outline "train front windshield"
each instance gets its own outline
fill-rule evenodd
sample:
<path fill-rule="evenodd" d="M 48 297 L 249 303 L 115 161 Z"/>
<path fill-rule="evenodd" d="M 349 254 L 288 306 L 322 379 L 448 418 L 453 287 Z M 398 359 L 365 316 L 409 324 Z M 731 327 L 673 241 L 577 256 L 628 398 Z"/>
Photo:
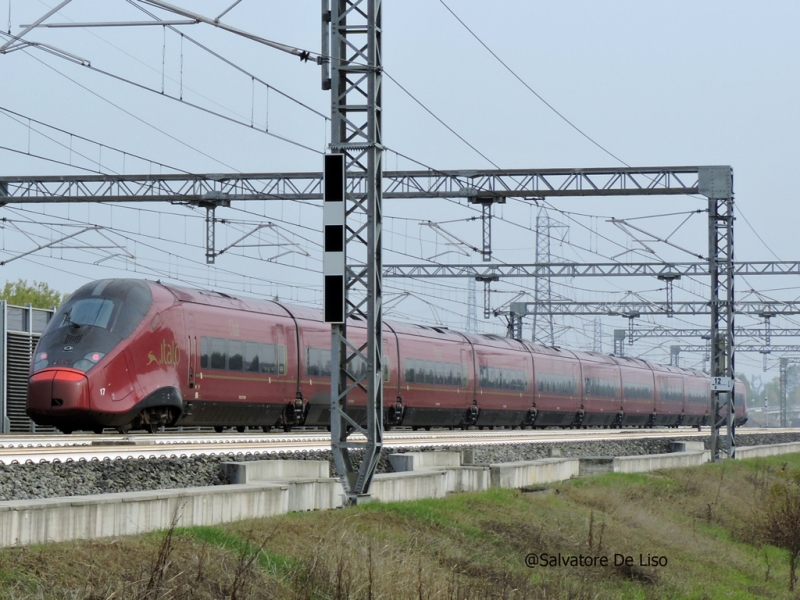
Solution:
<path fill-rule="evenodd" d="M 68 367 L 87 372 L 121 341 L 130 335 L 148 311 L 152 303 L 152 294 L 147 284 L 139 280 L 121 279 L 112 279 L 93 282 L 80 288 L 62 305 L 51 320 L 38 345 L 33 364 L 33 372 L 49 367 Z"/>

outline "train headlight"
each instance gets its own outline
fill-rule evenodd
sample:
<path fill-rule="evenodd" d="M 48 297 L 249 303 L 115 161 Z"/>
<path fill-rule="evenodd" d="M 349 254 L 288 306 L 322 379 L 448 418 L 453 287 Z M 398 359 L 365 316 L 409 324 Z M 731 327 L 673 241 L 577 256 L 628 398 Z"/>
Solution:
<path fill-rule="evenodd" d="M 83 371 L 87 371 L 95 365 L 98 361 L 102 359 L 105 355 L 104 353 L 94 352 L 90 352 L 81 359 L 77 361 L 73 364 L 73 368 Z"/>
<path fill-rule="evenodd" d="M 48 356 L 46 352 L 41 352 L 36 354 L 34 361 L 34 369 L 33 367 L 34 372 L 38 371 L 48 366 L 49 361 L 47 360 Z"/>

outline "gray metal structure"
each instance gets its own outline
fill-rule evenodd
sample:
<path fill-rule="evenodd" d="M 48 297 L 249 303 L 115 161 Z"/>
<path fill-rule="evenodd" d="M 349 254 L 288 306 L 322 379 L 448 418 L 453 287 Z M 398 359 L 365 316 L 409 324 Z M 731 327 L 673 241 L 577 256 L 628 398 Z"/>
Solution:
<path fill-rule="evenodd" d="M 667 303 L 663 301 L 584 302 L 559 300 L 551 303 L 550 313 L 556 316 L 567 316 L 571 315 L 586 316 L 599 315 L 623 317 L 633 319 L 647 315 L 667 316 Z M 757 316 L 766 308 L 775 311 L 777 315 L 795 315 L 800 314 L 800 300 L 782 301 L 738 301 L 734 303 L 737 313 Z M 709 315 L 713 314 L 708 302 L 698 301 L 672 302 L 673 315 Z M 532 314 L 529 307 L 533 302 L 513 302 L 511 306 L 511 312 L 518 318 Z M 631 332 L 637 331 L 633 328 Z"/>
<path fill-rule="evenodd" d="M 698 170 L 708 167 L 681 167 L 523 169 L 501 170 L 455 170 L 387 171 L 383 173 L 383 199 L 441 198 L 474 198 L 476 194 L 519 198 L 588 196 L 592 197 L 636 195 L 682 195 L 699 193 Z M 259 200 L 322 200 L 323 172 L 299 173 L 102 175 L 0 177 L 0 197 L 7 196 L 7 202 L 60 203 L 92 199 L 107 202 L 178 201 L 190 203 L 212 200 L 242 201 Z M 367 193 L 367 172 L 348 172 L 348 191 L 355 195 Z"/>
<path fill-rule="evenodd" d="M 38 427 L 26 416 L 25 409 L 29 371 L 35 347 L 55 310 L 32 308 L 28 305 L 23 307 L 10 305 L 4 300 L 0 300 L 0 433 L 44 431 L 53 431 L 53 427 Z"/>
<path fill-rule="evenodd" d="M 710 337 L 711 347 L 710 375 L 712 379 L 713 411 L 710 449 L 712 460 L 719 460 L 724 452 L 730 458 L 735 458 L 734 396 L 732 385 L 735 377 L 734 324 L 736 309 L 734 305 L 734 206 L 732 169 L 728 167 L 711 167 L 700 170 L 698 180 L 700 193 L 708 198 L 709 222 L 709 264 L 711 291 L 710 305 L 711 311 Z M 720 440 L 720 431 L 724 426 L 726 431 L 725 440 Z"/>
<path fill-rule="evenodd" d="M 633 329 L 633 335 L 634 339 L 648 338 L 676 338 L 687 337 L 702 338 L 710 335 L 709 329 L 700 328 L 667 328 L 656 327 L 645 329 Z M 770 328 L 769 330 L 757 328 L 736 327 L 735 332 L 736 339 L 749 338 L 764 338 L 767 345 L 768 335 L 771 337 L 800 337 L 800 328 Z"/>
<path fill-rule="evenodd" d="M 331 14 L 332 69 L 345 64 L 331 80 L 335 118 L 332 150 L 360 153 L 354 169 L 348 169 L 348 197 L 366 199 L 382 191 L 383 198 L 473 198 L 477 195 L 499 197 L 641 196 L 703 194 L 709 201 L 709 263 L 687 267 L 689 274 L 707 273 L 713 282 L 710 303 L 669 303 L 670 314 L 711 314 L 711 372 L 714 377 L 726 377 L 733 372 L 733 279 L 737 269 L 733 259 L 733 216 L 732 171 L 731 167 L 678 167 L 453 171 L 396 171 L 370 181 L 370 173 L 380 173 L 380 139 L 373 144 L 366 138 L 374 128 L 380 134 L 379 115 L 371 122 L 367 116 L 362 124 L 347 121 L 343 115 L 367 113 L 370 103 L 349 106 L 339 102 L 343 97 L 337 85 L 366 86 L 360 92 L 362 100 L 369 97 L 371 83 L 379 103 L 380 69 L 365 69 L 369 43 L 340 45 L 348 35 L 368 37 L 380 29 L 367 26 L 336 34 L 333 10 Z M 287 199 L 322 200 L 322 173 L 296 173 L 292 174 L 263 174 L 49 177 L 0 178 L 0 202 L 65 202 L 79 200 L 128 201 L 179 200 L 183 202 Z M 667 314 L 657 303 L 553 303 L 553 314 L 621 315 L 633 319 L 637 314 Z M 371 254 L 362 273 L 350 273 L 368 290 L 372 284 L 380 294 L 380 271 L 368 277 L 369 265 L 381 258 Z M 366 220 L 348 232 L 349 244 L 374 225 L 380 238 L 380 223 L 368 220 L 369 201 L 363 202 L 360 212 Z M 761 263 L 753 273 L 800 273 L 800 263 Z M 490 294 L 489 283 L 502 275 L 495 272 L 479 274 L 474 267 L 459 276 L 469 275 L 484 283 L 484 297 Z M 370 314 L 366 304 L 373 297 L 368 294 L 364 302 L 348 302 L 348 309 L 364 312 L 371 327 L 381 312 Z M 715 418 L 714 432 L 727 423 L 727 452 L 734 453 L 732 415 L 725 423 Z M 779 314 L 800 314 L 800 304 L 792 302 L 770 305 Z M 344 48 L 361 55 L 359 65 L 348 63 L 335 55 Z M 342 6 L 381 9 L 376 0 L 340 3 Z M 737 303 L 748 312 L 766 307 L 766 303 Z M 657 266 L 663 272 L 647 274 L 676 274 L 675 264 Z M 712 451 L 715 458 L 720 458 L 719 437 L 715 434 Z M 353 17 L 367 20 L 368 10 L 352 10 Z M 623 266 L 615 264 L 607 268 L 622 274 Z M 721 403 L 732 402 L 731 395 L 723 392 Z M 348 74 L 359 72 L 360 79 L 347 80 Z M 382 357 L 367 351 L 379 366 Z M 356 486 L 370 477 L 357 475 Z M 343 127 L 353 136 L 342 138 Z M 362 248 L 370 244 L 358 241 Z"/>
<path fill-rule="evenodd" d="M 532 324 L 532 340 L 536 343 L 553 346 L 555 341 L 553 316 L 548 313 L 552 295 L 551 278 L 547 276 L 539 276 L 535 278 L 533 319 Z M 545 207 L 540 207 L 536 219 L 536 264 L 551 263 L 550 245 L 551 235 L 551 227 L 559 224 L 548 216 Z"/>
<path fill-rule="evenodd" d="M 323 44 L 329 39 L 330 55 L 330 83 L 325 82 L 327 67 L 323 68 L 323 88 L 331 91 L 331 152 L 345 155 L 346 181 L 359 181 L 359 186 L 347 186 L 345 230 L 345 323 L 332 325 L 331 435 L 334 460 L 349 502 L 354 503 L 367 498 L 370 485 L 378 463 L 383 441 L 382 267 L 382 213 L 383 153 L 381 104 L 382 92 L 382 0 L 332 0 L 328 11 L 328 1 L 322 0 Z M 365 419 L 349 414 L 348 394 L 357 389 L 365 390 L 367 399 Z M 366 323 L 366 342 L 358 341 L 348 333 L 347 320 L 354 318 Z M 355 464 L 353 450 L 362 452 L 360 464 Z M 355 441 L 352 433 L 363 434 L 365 441 Z M 365 370 L 359 370 L 360 364 L 367 365 Z M 331 29 L 325 34 L 326 23 Z"/>
<path fill-rule="evenodd" d="M 800 357 L 782 357 L 779 361 L 780 402 L 780 427 L 789 427 L 788 414 L 788 368 L 789 364 L 800 364 Z"/>

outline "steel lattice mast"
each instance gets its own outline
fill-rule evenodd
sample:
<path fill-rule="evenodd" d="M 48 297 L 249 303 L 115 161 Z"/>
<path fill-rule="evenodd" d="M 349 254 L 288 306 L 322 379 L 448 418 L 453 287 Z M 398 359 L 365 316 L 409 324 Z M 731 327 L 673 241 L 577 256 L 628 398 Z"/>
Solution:
<path fill-rule="evenodd" d="M 535 278 L 535 288 L 532 333 L 532 340 L 538 343 L 553 346 L 555 342 L 553 316 L 549 312 L 552 295 L 551 278 L 546 276 L 540 276 Z M 536 219 L 536 263 L 551 263 L 550 245 L 552 221 L 545 208 L 540 207 Z"/>
<path fill-rule="evenodd" d="M 732 387 L 735 375 L 734 356 L 734 318 L 735 314 L 734 295 L 734 208 L 732 168 L 726 167 L 711 167 L 699 171 L 699 192 L 708 198 L 709 214 L 709 270 L 711 277 L 711 296 L 710 300 L 711 318 L 710 328 L 711 346 L 711 361 L 710 370 L 714 410 L 712 415 L 711 450 L 712 460 L 719 460 L 724 452 L 731 458 L 735 458 L 734 395 Z M 724 447 L 720 439 L 720 431 L 724 426 L 726 433 Z"/>
<path fill-rule="evenodd" d="M 347 184 L 345 227 L 345 323 L 332 325 L 331 437 L 334 459 L 349 502 L 356 502 L 367 495 L 380 455 L 383 435 L 382 274 L 382 152 L 381 107 L 382 64 L 381 53 L 381 0 L 333 0 L 329 16 L 323 1 L 323 25 L 329 18 L 332 120 L 330 150 L 344 155 L 346 179 L 363 178 L 359 189 Z M 367 391 L 365 422 L 349 413 L 348 394 L 358 389 Z M 353 317 L 366 324 L 366 341 L 357 341 L 347 327 L 347 320 Z M 363 458 L 357 467 L 354 461 L 353 450 L 363 451 Z M 349 438 L 355 432 L 362 433 L 367 440 L 356 442 Z"/>

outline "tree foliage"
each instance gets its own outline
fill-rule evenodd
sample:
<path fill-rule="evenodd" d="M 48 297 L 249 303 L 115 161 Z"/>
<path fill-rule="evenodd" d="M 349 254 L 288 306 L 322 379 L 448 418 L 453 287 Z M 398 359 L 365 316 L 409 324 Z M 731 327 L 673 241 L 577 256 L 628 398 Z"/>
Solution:
<path fill-rule="evenodd" d="M 25 280 L 20 279 L 15 282 L 6 282 L 0 294 L 0 299 L 6 300 L 9 304 L 23 306 L 29 302 L 34 308 L 49 308 L 55 306 L 59 306 L 67 296 L 50 287 L 47 283 L 34 281 L 33 283 L 29 283 Z"/>

